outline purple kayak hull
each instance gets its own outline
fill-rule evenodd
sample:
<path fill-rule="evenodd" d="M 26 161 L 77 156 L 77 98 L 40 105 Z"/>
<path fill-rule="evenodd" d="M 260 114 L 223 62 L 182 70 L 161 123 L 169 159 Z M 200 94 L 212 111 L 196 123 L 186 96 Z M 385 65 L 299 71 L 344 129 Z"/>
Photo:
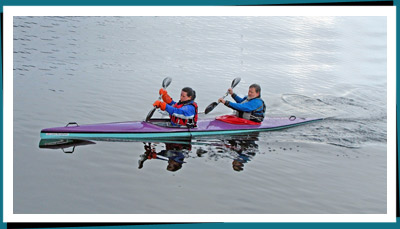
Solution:
<path fill-rule="evenodd" d="M 197 124 L 199 127 L 190 129 L 186 128 L 179 128 L 173 127 L 159 126 L 169 121 L 160 119 L 151 120 L 151 122 L 138 121 L 109 123 L 99 124 L 66 126 L 62 127 L 48 128 L 41 130 L 41 139 L 70 138 L 70 139 L 97 138 L 157 138 L 180 137 L 205 136 L 227 134 L 238 134 L 252 132 L 275 130 L 292 127 L 320 120 L 323 120 L 320 118 L 315 119 L 305 118 L 297 118 L 293 120 L 286 118 L 267 118 L 259 125 L 244 125 L 232 124 L 213 119 L 211 120 L 199 120 Z"/>

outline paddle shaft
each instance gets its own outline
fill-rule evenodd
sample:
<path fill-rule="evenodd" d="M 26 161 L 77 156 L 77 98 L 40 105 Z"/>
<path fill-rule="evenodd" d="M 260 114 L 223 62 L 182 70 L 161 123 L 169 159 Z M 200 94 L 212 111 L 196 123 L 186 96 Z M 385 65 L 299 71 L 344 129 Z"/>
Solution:
<path fill-rule="evenodd" d="M 223 99 L 228 96 L 229 92 L 229 91 L 221 98 Z M 220 103 L 220 101 L 217 102 Z"/>
<path fill-rule="evenodd" d="M 163 80 L 162 86 L 164 90 L 168 87 L 172 80 L 172 79 L 168 77 Z M 148 114 L 145 120 L 147 123 L 150 120 L 154 113 L 157 108 L 155 105 L 150 112 Z M 158 100 L 161 100 L 162 96 L 163 95 L 159 95 Z"/>
<path fill-rule="evenodd" d="M 157 108 L 155 105 L 153 108 L 149 113 L 146 119 L 146 122 L 150 120 L 154 113 Z M 161 100 L 162 96 L 161 94 L 158 99 L 159 100 Z M 164 89 L 166 88 L 164 87 L 163 87 Z"/>
<path fill-rule="evenodd" d="M 206 107 L 205 112 L 205 114 L 207 114 L 213 110 L 220 102 L 219 100 L 218 102 L 214 102 L 210 104 L 210 105 Z M 232 82 L 231 86 L 232 90 L 240 81 L 240 78 L 238 77 L 239 78 L 235 78 Z M 223 100 L 229 93 L 229 89 L 222 98 Z"/>

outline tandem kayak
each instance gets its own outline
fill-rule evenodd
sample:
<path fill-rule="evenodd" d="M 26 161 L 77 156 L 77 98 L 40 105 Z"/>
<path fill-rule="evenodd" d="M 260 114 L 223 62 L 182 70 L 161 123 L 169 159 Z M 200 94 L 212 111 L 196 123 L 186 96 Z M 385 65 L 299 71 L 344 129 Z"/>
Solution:
<path fill-rule="evenodd" d="M 148 122 L 142 121 L 119 122 L 98 124 L 80 125 L 76 123 L 69 123 L 65 126 L 61 127 L 48 128 L 41 130 L 40 139 L 136 139 L 179 138 L 188 138 L 200 136 L 227 135 L 244 134 L 254 132 L 270 131 L 283 129 L 322 120 L 322 118 L 297 118 L 292 116 L 288 118 L 265 118 L 263 122 L 258 125 L 253 125 L 245 123 L 240 124 L 228 123 L 220 119 L 212 119 L 198 120 L 196 128 L 190 128 L 174 127 L 167 125 L 170 123 L 169 119 L 152 119 Z"/>

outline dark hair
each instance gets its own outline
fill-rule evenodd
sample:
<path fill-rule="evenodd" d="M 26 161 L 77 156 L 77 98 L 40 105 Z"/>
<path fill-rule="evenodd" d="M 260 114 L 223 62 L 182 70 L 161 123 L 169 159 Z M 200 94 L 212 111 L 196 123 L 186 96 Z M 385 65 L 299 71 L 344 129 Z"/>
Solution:
<path fill-rule="evenodd" d="M 191 97 L 191 100 L 195 100 L 196 96 L 196 92 L 191 88 L 189 87 L 185 87 L 181 90 L 187 93 L 187 96 Z"/>
<path fill-rule="evenodd" d="M 182 163 L 180 163 L 170 159 L 168 162 L 167 169 L 169 171 L 174 172 L 182 168 Z"/>
<path fill-rule="evenodd" d="M 251 84 L 249 88 L 254 88 L 257 93 L 260 93 L 260 97 L 261 95 L 261 88 L 259 84 L 252 84 L 252 86 Z"/>

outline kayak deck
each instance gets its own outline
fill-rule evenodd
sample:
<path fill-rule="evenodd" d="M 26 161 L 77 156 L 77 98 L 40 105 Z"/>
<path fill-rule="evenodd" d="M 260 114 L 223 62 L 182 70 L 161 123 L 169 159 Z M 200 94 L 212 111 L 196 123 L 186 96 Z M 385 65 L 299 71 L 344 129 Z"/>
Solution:
<path fill-rule="evenodd" d="M 315 119 L 305 118 L 267 118 L 259 125 L 244 125 L 232 124 L 213 119 L 214 120 L 199 120 L 196 128 L 190 128 L 169 127 L 165 124 L 170 121 L 167 119 L 158 119 L 150 120 L 150 122 L 138 121 L 134 122 L 120 122 L 99 124 L 83 125 L 68 125 L 63 127 L 59 127 L 43 129 L 40 135 L 42 139 L 84 139 L 115 138 L 133 138 L 137 139 L 148 138 L 186 138 L 188 137 L 233 134 L 240 134 L 254 132 L 269 131 L 282 129 L 296 126 L 320 120 L 323 120 L 320 118 Z"/>

